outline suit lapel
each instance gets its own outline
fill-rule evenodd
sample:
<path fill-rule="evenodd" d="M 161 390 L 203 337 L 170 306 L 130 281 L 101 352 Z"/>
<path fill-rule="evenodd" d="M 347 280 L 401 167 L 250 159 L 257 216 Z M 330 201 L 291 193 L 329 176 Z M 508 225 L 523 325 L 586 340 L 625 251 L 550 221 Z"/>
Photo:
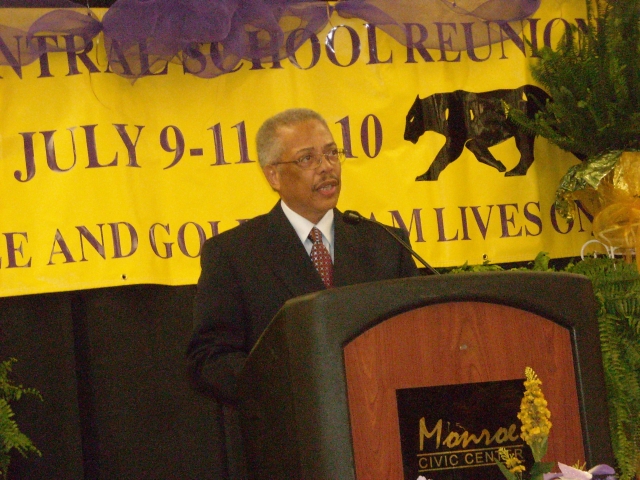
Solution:
<path fill-rule="evenodd" d="M 364 247 L 361 242 L 362 236 L 357 229 L 359 227 L 346 224 L 342 218 L 342 213 L 334 208 L 335 217 L 334 224 L 335 239 L 334 254 L 334 284 L 336 287 L 367 282 L 371 278 L 370 273 L 371 265 L 367 265 L 366 261 L 367 255 L 362 251 Z"/>
<path fill-rule="evenodd" d="M 320 276 L 315 269 L 311 260 L 294 229 L 287 218 L 278 202 L 268 215 L 267 249 L 267 260 L 275 275 L 282 280 L 289 289 L 293 297 L 321 290 L 325 288 Z"/>

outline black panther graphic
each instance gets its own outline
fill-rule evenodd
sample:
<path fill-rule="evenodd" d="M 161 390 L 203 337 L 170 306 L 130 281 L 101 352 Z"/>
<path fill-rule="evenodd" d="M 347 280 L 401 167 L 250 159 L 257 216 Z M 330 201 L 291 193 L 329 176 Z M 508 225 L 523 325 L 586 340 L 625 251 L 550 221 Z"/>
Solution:
<path fill-rule="evenodd" d="M 526 113 L 532 119 L 550 97 L 544 90 L 532 85 L 525 85 L 515 89 L 505 89 L 476 93 L 461 90 L 445 93 L 437 93 L 423 99 L 418 96 L 407 114 L 404 139 L 416 143 L 421 135 L 426 131 L 433 131 L 445 135 L 446 142 L 426 172 L 416 178 L 416 181 L 435 181 L 443 170 L 460 156 L 465 146 L 473 153 L 479 162 L 492 166 L 500 172 L 506 171 L 504 164 L 493 156 L 488 148 L 513 137 L 521 156 L 519 163 L 504 175 L 509 176 L 525 175 L 534 160 L 534 135 L 525 131 L 507 119 L 503 102 Z"/>

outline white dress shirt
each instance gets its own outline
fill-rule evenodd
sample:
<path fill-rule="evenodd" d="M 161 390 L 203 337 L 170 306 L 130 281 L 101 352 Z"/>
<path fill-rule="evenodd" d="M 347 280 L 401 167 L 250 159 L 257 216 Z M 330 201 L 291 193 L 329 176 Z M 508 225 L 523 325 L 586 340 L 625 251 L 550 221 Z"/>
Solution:
<path fill-rule="evenodd" d="M 314 226 L 321 231 L 323 243 L 329 252 L 333 262 L 334 258 L 334 212 L 331 208 L 316 225 L 289 208 L 284 201 L 280 202 L 283 211 L 293 227 L 304 246 L 308 254 L 310 255 L 313 242 L 308 238 L 311 231 Z"/>

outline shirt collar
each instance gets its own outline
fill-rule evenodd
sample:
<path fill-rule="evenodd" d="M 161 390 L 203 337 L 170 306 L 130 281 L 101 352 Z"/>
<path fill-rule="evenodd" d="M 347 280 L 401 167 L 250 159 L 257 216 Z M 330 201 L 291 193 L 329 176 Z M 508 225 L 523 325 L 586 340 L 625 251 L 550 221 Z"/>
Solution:
<path fill-rule="evenodd" d="M 328 242 L 331 247 L 333 247 L 334 241 L 334 213 L 333 209 L 328 210 L 321 220 L 315 225 L 307 219 L 295 212 L 285 204 L 285 202 L 281 200 L 280 204 L 285 215 L 288 219 L 295 230 L 302 243 L 306 241 L 312 228 L 315 226 L 321 231 L 324 237 Z"/>

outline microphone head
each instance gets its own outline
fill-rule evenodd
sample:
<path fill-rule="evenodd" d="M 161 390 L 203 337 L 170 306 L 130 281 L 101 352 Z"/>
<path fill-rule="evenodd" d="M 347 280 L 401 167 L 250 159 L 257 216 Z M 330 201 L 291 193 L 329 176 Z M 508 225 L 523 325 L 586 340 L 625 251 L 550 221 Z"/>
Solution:
<path fill-rule="evenodd" d="M 350 210 L 348 210 L 343 213 L 343 219 L 347 224 L 354 225 L 358 224 L 363 218 L 361 214 L 360 214 L 356 211 Z"/>

